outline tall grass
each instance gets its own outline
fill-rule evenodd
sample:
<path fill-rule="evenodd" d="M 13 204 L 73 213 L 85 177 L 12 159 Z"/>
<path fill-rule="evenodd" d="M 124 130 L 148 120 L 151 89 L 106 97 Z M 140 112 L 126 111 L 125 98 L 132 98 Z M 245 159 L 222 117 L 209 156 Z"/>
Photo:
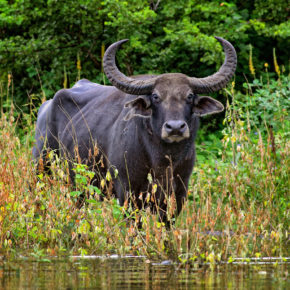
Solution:
<path fill-rule="evenodd" d="M 17 130 L 20 120 L 16 119 L 17 113 L 12 105 L 9 111 L 0 115 L 0 253 L 7 255 L 21 252 L 32 253 L 39 256 L 46 255 L 77 254 L 107 254 L 111 253 L 144 255 L 151 258 L 157 258 L 178 260 L 184 263 L 230 261 L 237 257 L 282 256 L 287 255 L 289 208 L 288 192 L 289 188 L 289 122 L 287 110 L 287 94 L 288 78 L 282 76 L 278 81 L 274 79 L 263 84 L 262 79 L 246 85 L 247 93 L 235 92 L 234 85 L 227 91 L 228 101 L 222 139 L 208 142 L 208 147 L 205 151 L 197 150 L 198 158 L 190 183 L 187 201 L 181 214 L 169 230 L 148 210 L 140 211 L 119 206 L 115 199 L 106 199 L 101 202 L 95 197 L 100 191 L 89 186 L 91 174 L 84 165 L 76 164 L 75 169 L 82 178 L 77 182 L 76 189 L 67 183 L 67 172 L 57 157 L 52 159 L 52 175 L 48 175 L 43 172 L 36 174 L 32 160 L 31 151 L 34 126 L 30 116 L 23 116 L 26 120 L 25 134 L 21 139 Z M 77 208 L 74 193 L 78 192 L 88 191 L 89 197 L 83 207 Z M 272 100 L 276 110 L 269 111 L 260 98 Z M 174 207 L 174 199 L 168 199 L 169 211 Z M 211 145 L 218 149 L 211 154 Z M 142 228 L 137 227 L 141 218 Z M 262 96 L 261 89 L 266 95 Z"/>

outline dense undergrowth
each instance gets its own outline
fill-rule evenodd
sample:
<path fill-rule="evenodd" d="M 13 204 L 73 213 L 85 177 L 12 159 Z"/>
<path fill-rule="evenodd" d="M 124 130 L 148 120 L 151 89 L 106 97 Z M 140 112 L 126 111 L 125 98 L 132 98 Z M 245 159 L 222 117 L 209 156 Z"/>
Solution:
<path fill-rule="evenodd" d="M 78 175 L 76 190 L 67 183 L 67 172 L 57 159 L 52 162 L 53 174 L 49 176 L 43 172 L 36 176 L 31 153 L 34 130 L 34 126 L 31 115 L 25 115 L 25 128 L 20 135 L 18 129 L 23 120 L 19 120 L 17 111 L 12 105 L 10 111 L 1 114 L 0 125 L 0 253 L 8 256 L 18 253 L 31 254 L 38 257 L 46 256 L 80 254 L 84 255 L 117 253 L 121 255 L 128 254 L 144 255 L 151 258 L 173 259 L 183 262 L 209 262 L 213 264 L 221 260 L 231 262 L 235 257 L 284 256 L 288 255 L 287 248 L 289 224 L 289 115 L 289 78 L 281 75 L 277 80 L 273 78 L 256 79 L 251 83 L 245 83 L 245 92 L 235 92 L 234 83 L 225 92 L 228 100 L 226 113 L 221 132 L 209 135 L 201 128 L 200 135 L 197 146 L 197 162 L 190 181 L 188 199 L 181 214 L 169 231 L 158 221 L 158 217 L 147 210 L 141 211 L 120 207 L 115 199 L 107 199 L 101 202 L 93 196 L 100 194 L 100 189 L 88 185 L 93 174 L 83 165 L 76 164 L 75 170 Z M 84 191 L 88 192 L 90 197 L 81 209 L 77 208 L 75 204 L 76 195 Z M 168 199 L 169 211 L 174 210 L 174 199 Z M 135 221 L 141 218 L 143 226 L 140 230 Z M 110 174 L 106 178 L 110 181 Z"/>

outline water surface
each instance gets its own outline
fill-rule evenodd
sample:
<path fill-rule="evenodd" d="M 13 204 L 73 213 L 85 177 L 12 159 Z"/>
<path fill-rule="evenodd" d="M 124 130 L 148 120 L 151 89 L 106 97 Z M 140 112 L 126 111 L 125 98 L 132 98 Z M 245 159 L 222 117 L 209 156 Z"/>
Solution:
<path fill-rule="evenodd" d="M 236 259 L 233 263 L 217 265 L 214 268 L 209 265 L 182 266 L 170 261 L 150 261 L 144 257 L 119 257 L 114 255 L 109 257 L 102 257 L 92 256 L 86 257 L 54 258 L 47 260 L 35 260 L 23 258 L 12 261 L 5 261 L 0 259 L 0 289 L 114 289 L 290 289 L 290 283 L 288 274 L 290 263 L 289 258 L 282 260 L 258 259 L 246 260 Z"/>

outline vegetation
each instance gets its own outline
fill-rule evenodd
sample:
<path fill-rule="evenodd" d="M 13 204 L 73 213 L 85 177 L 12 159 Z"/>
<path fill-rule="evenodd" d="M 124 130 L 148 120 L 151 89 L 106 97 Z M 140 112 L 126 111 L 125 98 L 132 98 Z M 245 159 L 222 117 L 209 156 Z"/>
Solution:
<path fill-rule="evenodd" d="M 76 189 L 67 183 L 68 177 L 66 167 L 51 152 L 52 164 L 52 176 L 42 172 L 36 177 L 31 159 L 31 147 L 34 128 L 30 115 L 24 115 L 29 126 L 25 135 L 20 139 L 17 128 L 21 120 L 16 119 L 13 104 L 10 113 L 2 114 L 0 136 L 0 187 L 1 191 L 0 208 L 0 253 L 11 254 L 21 251 L 32 252 L 35 256 L 70 254 L 105 254 L 112 253 L 145 255 L 152 258 L 168 258 L 183 262 L 209 262 L 213 264 L 222 260 L 231 262 L 236 257 L 285 256 L 288 241 L 289 201 L 287 194 L 289 184 L 289 120 L 287 111 L 289 107 L 289 82 L 287 77 L 281 76 L 277 79 L 255 80 L 251 83 L 246 83 L 247 95 L 235 91 L 234 81 L 225 93 L 228 99 L 221 139 L 212 133 L 206 138 L 202 129 L 197 148 L 198 160 L 191 179 L 188 200 L 182 213 L 168 231 L 158 220 L 158 216 L 151 214 L 149 210 L 138 211 L 127 205 L 120 207 L 115 199 L 107 197 L 102 203 L 98 197 L 101 193 L 100 189 L 88 184 L 94 173 L 81 164 L 75 164 L 77 182 Z M 76 197 L 86 191 L 89 197 L 81 209 L 76 206 Z M 174 211 L 174 198 L 167 198 L 169 215 Z M 138 219 L 142 220 L 143 228 L 138 228 Z M 110 182 L 111 176 L 107 173 L 106 179 Z M 10 92 L 9 86 L 6 91 Z"/>
<path fill-rule="evenodd" d="M 289 239 L 289 116 L 289 78 L 285 67 L 278 64 L 287 63 L 287 42 L 289 31 L 286 2 L 281 0 L 247 1 L 158 1 L 138 0 L 131 2 L 120 0 L 89 1 L 85 0 L 67 1 L 0 0 L 0 188 L 0 254 L 11 255 L 22 252 L 31 253 L 37 257 L 76 254 L 136 254 L 154 258 L 168 258 L 185 263 L 209 262 L 213 265 L 221 260 L 231 262 L 237 257 L 286 256 Z M 76 80 L 84 77 L 100 83 L 107 83 L 102 71 L 101 60 L 106 46 L 118 39 L 129 38 L 131 42 L 118 54 L 121 69 L 125 74 L 179 72 L 200 77 L 213 73 L 221 63 L 222 55 L 221 48 L 214 39 L 214 35 L 222 36 L 232 42 L 237 50 L 239 61 L 236 77 L 219 97 L 227 107 L 225 115 L 207 117 L 203 119 L 197 142 L 197 160 L 190 184 L 187 202 L 180 216 L 172 222 L 169 231 L 148 210 L 138 211 L 128 205 L 120 207 L 116 200 L 107 196 L 102 203 L 99 199 L 112 177 L 108 174 L 100 189 L 89 185 L 93 175 L 84 165 L 75 163 L 77 179 L 76 189 L 69 184 L 66 166 L 51 153 L 52 175 L 41 172 L 36 175 L 31 153 L 34 137 L 34 125 L 38 104 L 54 95 L 58 89 L 72 86 Z M 77 197 L 85 191 L 89 196 L 81 209 L 76 206 Z M 174 211 L 175 202 L 173 198 L 167 200 L 169 215 Z M 138 229 L 138 222 L 141 218 L 143 226 Z"/>
<path fill-rule="evenodd" d="M 252 59 L 256 69 L 262 70 L 264 61 L 269 63 L 269 70 L 273 72 L 272 50 L 275 46 L 280 63 L 288 64 L 289 34 L 290 30 L 288 17 L 289 9 L 287 1 L 275 0 L 238 1 L 186 0 L 179 1 L 173 0 L 160 1 L 156 0 L 136 0 L 132 1 L 118 0 L 39 1 L 31 0 L 0 0 L 0 81 L 6 82 L 8 72 L 14 85 L 13 102 L 28 114 L 28 108 L 21 106 L 31 101 L 38 106 L 43 97 L 51 98 L 56 91 L 64 87 L 71 87 L 80 76 L 101 83 L 105 82 L 102 73 L 102 57 L 105 47 L 120 39 L 129 38 L 129 43 L 124 46 L 118 56 L 121 70 L 126 74 L 181 72 L 191 76 L 202 77 L 213 73 L 221 64 L 223 57 L 222 49 L 219 43 L 214 39 L 215 35 L 223 37 L 231 42 L 237 50 L 239 63 L 237 68 L 236 87 L 240 87 L 244 81 L 243 73 L 249 73 L 248 59 L 250 47 L 252 45 Z"/>

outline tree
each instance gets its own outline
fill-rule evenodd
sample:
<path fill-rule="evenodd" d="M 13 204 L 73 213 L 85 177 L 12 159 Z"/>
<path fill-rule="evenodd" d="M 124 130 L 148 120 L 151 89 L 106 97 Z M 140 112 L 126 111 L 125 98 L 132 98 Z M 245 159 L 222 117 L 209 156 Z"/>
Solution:
<path fill-rule="evenodd" d="M 60 1 L 18 0 L 12 1 L 0 0 L 0 80 L 7 80 L 8 72 L 12 75 L 15 89 L 14 94 L 15 102 L 20 105 L 28 102 L 28 96 L 39 99 L 44 96 L 50 99 L 59 88 L 71 86 L 80 76 L 101 83 L 106 81 L 102 73 L 102 55 L 105 47 L 117 40 L 128 37 L 131 41 L 125 45 L 118 55 L 118 59 L 121 70 L 126 74 L 180 72 L 193 76 L 201 77 L 212 73 L 222 64 L 223 56 L 221 47 L 213 36 L 218 35 L 231 41 L 238 51 L 237 84 L 244 82 L 243 73 L 248 73 L 249 44 L 253 45 L 253 61 L 256 67 L 261 68 L 265 62 L 272 63 L 272 50 L 275 46 L 279 63 L 286 63 L 290 28 L 287 19 L 287 1 L 275 0 L 238 1 L 232 0 L 227 2 L 203 0 L 199 1 L 182 0 L 137 0 L 133 1 L 115 0 L 78 0 Z"/>

